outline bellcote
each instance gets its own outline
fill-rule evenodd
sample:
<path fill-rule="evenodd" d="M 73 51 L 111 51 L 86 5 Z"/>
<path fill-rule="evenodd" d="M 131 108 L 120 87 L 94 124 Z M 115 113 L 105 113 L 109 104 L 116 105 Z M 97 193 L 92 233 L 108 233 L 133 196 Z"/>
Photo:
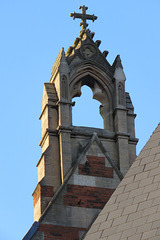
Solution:
<path fill-rule="evenodd" d="M 136 145 L 138 140 L 135 138 L 134 119 L 135 119 L 134 108 L 129 95 L 125 90 L 125 83 L 126 79 L 123 68 L 120 56 L 118 54 L 112 65 L 107 60 L 108 51 L 104 49 L 103 53 L 99 48 L 102 41 L 93 39 L 95 34 L 88 29 L 87 20 L 95 21 L 98 17 L 86 13 L 87 7 L 81 6 L 81 13 L 71 13 L 72 18 L 81 18 L 81 24 L 82 29 L 79 35 L 65 53 L 64 48 L 61 49 L 52 68 L 50 82 L 44 84 L 44 88 L 42 102 L 42 111 L 40 116 L 42 127 L 42 137 L 40 144 L 42 151 L 42 155 L 37 165 L 38 169 L 38 184 L 33 195 L 34 199 L 34 204 L 35 220 L 41 219 L 46 210 L 52 203 L 54 196 L 67 212 L 64 197 L 59 201 L 58 195 L 66 184 L 82 186 L 86 187 L 86 183 L 89 183 L 89 187 L 101 188 L 111 184 L 112 189 L 116 186 L 126 173 L 136 156 Z M 81 97 L 81 89 L 84 84 L 92 90 L 93 96 L 100 103 L 99 112 L 103 119 L 104 129 L 77 126 L 73 126 L 72 121 L 72 110 L 74 107 L 74 97 Z M 108 168 L 114 173 L 109 176 L 114 179 L 110 181 L 108 175 L 104 178 L 103 171 L 99 170 L 98 176 L 92 171 L 96 171 L 101 168 L 98 161 L 102 161 L 104 170 Z M 83 207 L 80 200 L 76 204 L 77 208 L 81 207 L 83 212 Z M 94 219 L 90 215 L 90 222 Z M 72 210 L 72 205 L 68 207 Z M 95 169 L 95 162 L 97 166 Z"/>

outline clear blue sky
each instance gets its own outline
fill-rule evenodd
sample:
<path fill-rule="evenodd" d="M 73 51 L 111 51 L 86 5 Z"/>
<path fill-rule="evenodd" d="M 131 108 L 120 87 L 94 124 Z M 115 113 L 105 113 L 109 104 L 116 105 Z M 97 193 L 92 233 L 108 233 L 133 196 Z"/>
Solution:
<path fill-rule="evenodd" d="M 94 39 L 103 41 L 99 49 L 109 51 L 108 61 L 112 64 L 117 54 L 121 55 L 124 71 L 127 79 L 126 84 L 126 90 L 130 93 L 135 109 L 137 115 L 136 122 L 136 136 L 140 139 L 137 150 L 139 152 L 148 139 L 160 120 L 160 59 L 160 0 L 116 0 L 112 1 L 106 0 L 64 0 L 54 1 L 48 0 L 44 1 L 40 0 L 0 0 L 0 80 L 1 84 L 0 99 L 0 105 L 1 113 L 0 122 L 1 136 L 0 140 L 1 154 L 1 172 L 0 176 L 1 188 L 0 204 L 1 208 L 0 227 L 0 240 L 17 240 L 22 238 L 33 223 L 33 208 L 32 193 L 37 183 L 37 172 L 36 165 L 41 155 L 41 150 L 38 145 L 41 138 L 41 126 L 38 118 L 41 111 L 42 92 L 44 83 L 49 81 L 52 66 L 61 47 L 68 48 L 79 34 L 80 29 L 78 20 L 73 21 L 69 16 L 70 12 L 79 11 L 78 6 L 84 4 L 89 7 L 88 13 L 93 13 L 98 16 L 98 20 L 94 23 L 90 23 L 90 29 L 96 33 Z M 78 117 L 80 123 L 74 118 L 74 125 L 85 124 L 83 120 L 87 119 L 87 122 L 91 125 L 101 127 L 101 119 L 94 117 L 87 116 L 89 110 L 82 109 L 83 102 L 79 103 L 76 99 L 78 107 L 84 112 Z M 81 100 L 85 100 L 85 90 Z M 95 119 L 90 124 L 89 119 Z M 80 117 L 85 114 L 85 119 Z M 87 102 L 86 106 L 92 106 Z"/>

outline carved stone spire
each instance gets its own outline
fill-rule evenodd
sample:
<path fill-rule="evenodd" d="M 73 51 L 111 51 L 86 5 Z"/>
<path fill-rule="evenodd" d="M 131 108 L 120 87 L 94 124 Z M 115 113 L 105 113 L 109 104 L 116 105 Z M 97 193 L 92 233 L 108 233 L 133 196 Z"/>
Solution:
<path fill-rule="evenodd" d="M 123 69 L 122 63 L 121 60 L 120 55 L 117 55 L 117 56 L 113 64 L 114 70 L 115 68 L 114 73 L 114 78 L 119 81 L 125 81 L 126 79 Z"/>

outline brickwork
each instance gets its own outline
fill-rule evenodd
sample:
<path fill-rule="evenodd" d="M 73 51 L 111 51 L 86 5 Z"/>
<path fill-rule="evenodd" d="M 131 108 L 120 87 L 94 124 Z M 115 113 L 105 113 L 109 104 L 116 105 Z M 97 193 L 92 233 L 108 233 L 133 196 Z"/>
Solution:
<path fill-rule="evenodd" d="M 86 186 L 72 185 L 68 184 L 67 187 L 67 193 L 68 194 L 64 195 L 64 205 L 75 206 L 79 207 L 94 208 L 102 209 L 111 196 L 114 191 L 114 189 L 105 188 L 91 187 Z"/>
<path fill-rule="evenodd" d="M 52 186 L 42 186 L 39 184 L 38 184 L 33 194 L 33 197 L 34 207 L 41 196 L 50 197 L 52 197 L 54 194 L 54 190 Z"/>
<path fill-rule="evenodd" d="M 86 231 L 86 229 L 84 228 L 68 227 L 62 226 L 50 225 L 44 224 L 40 224 L 39 231 L 43 232 L 44 234 L 44 240 L 79 240 L 79 231 Z"/>
<path fill-rule="evenodd" d="M 113 168 L 105 166 L 105 159 L 104 157 L 90 156 L 89 155 L 85 158 L 87 159 L 85 164 L 79 164 L 79 174 L 83 175 L 96 176 L 100 177 L 113 178 Z"/>
<path fill-rule="evenodd" d="M 52 197 L 54 194 L 54 190 L 52 186 L 41 186 L 41 195 L 47 197 Z"/>

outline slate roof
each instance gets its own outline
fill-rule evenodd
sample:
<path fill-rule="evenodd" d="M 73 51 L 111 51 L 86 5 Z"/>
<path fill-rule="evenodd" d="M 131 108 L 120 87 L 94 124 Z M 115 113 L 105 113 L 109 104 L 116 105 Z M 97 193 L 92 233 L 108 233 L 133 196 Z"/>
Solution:
<path fill-rule="evenodd" d="M 160 123 L 143 149 L 114 193 L 91 227 L 84 239 L 87 240 L 147 240 L 145 239 L 154 240 L 160 240 Z"/>

